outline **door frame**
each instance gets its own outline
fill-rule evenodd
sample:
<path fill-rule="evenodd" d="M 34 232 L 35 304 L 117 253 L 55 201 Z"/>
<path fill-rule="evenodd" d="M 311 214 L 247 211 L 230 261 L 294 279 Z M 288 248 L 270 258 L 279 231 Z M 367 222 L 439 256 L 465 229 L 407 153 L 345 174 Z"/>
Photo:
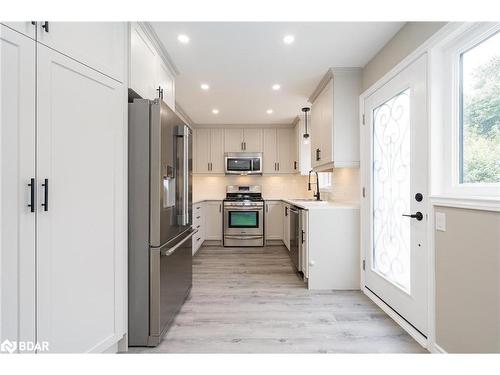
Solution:
<path fill-rule="evenodd" d="M 427 157 L 430 162 L 432 154 L 431 140 L 432 136 L 431 127 L 433 117 L 435 116 L 431 98 L 433 79 L 433 68 L 436 58 L 433 52 L 434 47 L 449 35 L 466 26 L 466 23 L 448 23 L 397 64 L 361 94 L 359 98 L 360 153 L 360 277 L 360 290 L 385 312 L 423 347 L 433 352 L 442 352 L 435 344 L 435 274 L 434 269 L 435 263 L 434 248 L 434 225 L 433 206 L 430 199 L 426 200 L 426 210 L 429 216 L 427 223 L 427 238 L 426 249 L 428 256 L 427 286 L 428 290 L 428 334 L 427 339 L 379 298 L 365 287 L 364 261 L 368 258 L 366 252 L 370 250 L 366 247 L 371 243 L 370 239 L 371 231 L 365 231 L 370 213 L 370 201 L 363 197 L 365 188 L 370 185 L 370 170 L 367 163 L 370 159 L 370 147 L 369 127 L 364 125 L 365 101 L 368 97 L 387 83 L 423 55 L 427 55 L 427 131 Z M 427 173 L 427 189 L 429 196 L 432 192 L 432 179 L 431 167 L 430 164 Z"/>

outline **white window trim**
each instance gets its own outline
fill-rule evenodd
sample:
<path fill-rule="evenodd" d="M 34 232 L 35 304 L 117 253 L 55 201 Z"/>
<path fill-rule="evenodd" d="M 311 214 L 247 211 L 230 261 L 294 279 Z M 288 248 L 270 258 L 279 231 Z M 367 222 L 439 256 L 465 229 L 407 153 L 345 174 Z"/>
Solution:
<path fill-rule="evenodd" d="M 442 56 L 434 61 L 436 71 L 441 73 L 433 77 L 440 82 L 435 82 L 440 89 L 437 96 L 441 97 L 443 105 L 440 110 L 443 127 L 441 135 L 441 142 L 434 142 L 434 148 L 441 144 L 441 161 L 442 165 L 438 167 L 442 172 L 440 178 L 437 173 L 432 176 L 442 180 L 434 184 L 433 195 L 440 196 L 450 196 L 466 198 L 475 197 L 483 197 L 487 199 L 500 199 L 500 183 L 492 183 L 477 184 L 471 183 L 459 183 L 460 141 L 460 131 L 459 116 L 460 106 L 459 102 L 460 78 L 460 55 L 494 34 L 500 30 L 500 23 L 478 23 L 469 24 L 467 28 L 447 41 L 443 46 L 437 47 L 433 54 Z M 434 107 L 434 111 L 439 110 Z"/>

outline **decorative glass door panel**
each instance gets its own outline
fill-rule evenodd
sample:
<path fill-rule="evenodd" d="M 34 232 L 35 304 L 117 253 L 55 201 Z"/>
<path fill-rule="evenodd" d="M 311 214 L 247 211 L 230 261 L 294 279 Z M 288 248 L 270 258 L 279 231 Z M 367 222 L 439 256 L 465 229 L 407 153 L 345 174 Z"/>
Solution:
<path fill-rule="evenodd" d="M 424 336 L 428 333 L 428 263 L 427 235 L 428 177 L 427 96 L 427 56 L 422 55 L 364 99 L 365 124 L 361 129 L 362 142 L 361 173 L 365 194 L 362 203 L 362 253 L 365 257 L 364 281 L 366 293 L 382 301 Z"/>
<path fill-rule="evenodd" d="M 375 271 L 395 285 L 410 293 L 411 265 L 411 244 L 410 221 L 401 215 L 411 211 L 410 204 L 410 157 L 411 153 L 410 134 L 410 89 L 406 89 L 373 110 L 373 255 L 373 267 Z"/>

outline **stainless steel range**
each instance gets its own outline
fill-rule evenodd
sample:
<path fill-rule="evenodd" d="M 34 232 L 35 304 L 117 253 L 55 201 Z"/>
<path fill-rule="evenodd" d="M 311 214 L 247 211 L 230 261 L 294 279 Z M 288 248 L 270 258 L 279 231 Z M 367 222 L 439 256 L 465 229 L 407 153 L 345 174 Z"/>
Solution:
<path fill-rule="evenodd" d="M 255 185 L 249 185 L 243 186 L 231 185 L 226 187 L 226 198 L 223 202 L 224 213 L 223 218 L 223 226 L 224 230 L 223 241 L 223 245 L 227 247 L 236 247 L 241 246 L 247 247 L 264 246 L 264 202 L 262 195 L 261 186 Z"/>

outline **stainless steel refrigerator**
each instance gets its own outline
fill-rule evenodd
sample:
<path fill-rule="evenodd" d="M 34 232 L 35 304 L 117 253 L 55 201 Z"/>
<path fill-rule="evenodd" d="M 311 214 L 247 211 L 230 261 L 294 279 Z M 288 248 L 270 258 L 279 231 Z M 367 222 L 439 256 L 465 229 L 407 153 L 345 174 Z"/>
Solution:
<path fill-rule="evenodd" d="M 129 234 L 128 245 L 128 283 L 129 287 L 128 300 L 129 304 L 128 317 L 128 340 L 130 346 L 154 346 L 158 345 L 190 292 L 192 281 L 192 237 L 194 233 L 191 223 L 192 191 L 192 134 L 190 128 L 161 100 L 134 99 L 129 105 L 128 218 Z"/>

